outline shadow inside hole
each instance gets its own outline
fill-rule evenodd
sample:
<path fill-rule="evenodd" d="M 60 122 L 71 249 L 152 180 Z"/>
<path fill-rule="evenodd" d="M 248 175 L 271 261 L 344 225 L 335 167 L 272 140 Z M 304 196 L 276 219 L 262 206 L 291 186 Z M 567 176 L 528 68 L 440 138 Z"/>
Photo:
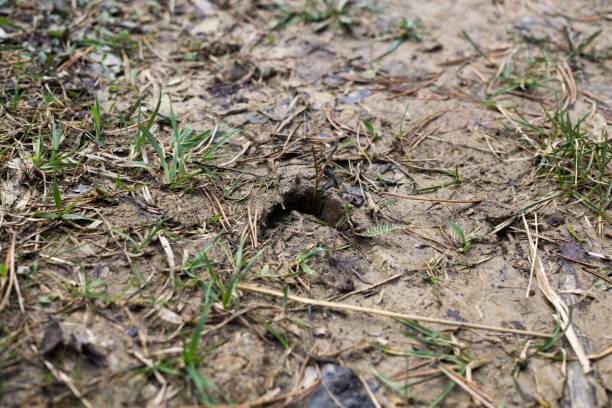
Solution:
<path fill-rule="evenodd" d="M 333 228 L 340 219 L 343 212 L 343 207 L 341 202 L 330 194 L 325 192 L 317 191 L 312 187 L 300 187 L 291 190 L 283 195 L 282 202 L 275 204 L 265 218 L 265 223 L 268 228 L 273 228 L 283 223 L 287 216 L 293 211 L 314 216 L 320 219 Z"/>

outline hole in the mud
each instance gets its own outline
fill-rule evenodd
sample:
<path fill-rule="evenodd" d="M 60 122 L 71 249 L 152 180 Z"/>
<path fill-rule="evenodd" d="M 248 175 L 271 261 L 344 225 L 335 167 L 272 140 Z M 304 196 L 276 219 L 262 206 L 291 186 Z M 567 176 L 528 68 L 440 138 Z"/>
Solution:
<path fill-rule="evenodd" d="M 266 217 L 265 221 L 267 228 L 272 228 L 282 223 L 287 216 L 293 211 L 302 213 L 312 215 L 322 220 L 330 226 L 335 226 L 340 219 L 343 213 L 343 207 L 341 202 L 329 193 L 319 191 L 315 193 L 314 187 L 297 187 L 284 194 L 281 203 L 276 203 Z"/>

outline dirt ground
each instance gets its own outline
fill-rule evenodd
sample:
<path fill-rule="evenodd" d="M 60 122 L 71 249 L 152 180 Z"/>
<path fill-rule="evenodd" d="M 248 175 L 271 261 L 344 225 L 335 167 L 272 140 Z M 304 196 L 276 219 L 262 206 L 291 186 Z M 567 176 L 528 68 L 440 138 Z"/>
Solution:
<path fill-rule="evenodd" d="M 69 1 L 23 1 L 0 3 L 0 406 L 127 406 L 470 407 L 608 407 L 612 402 L 611 191 L 612 155 L 612 3 L 608 1 L 531 1 L 275 0 Z"/>

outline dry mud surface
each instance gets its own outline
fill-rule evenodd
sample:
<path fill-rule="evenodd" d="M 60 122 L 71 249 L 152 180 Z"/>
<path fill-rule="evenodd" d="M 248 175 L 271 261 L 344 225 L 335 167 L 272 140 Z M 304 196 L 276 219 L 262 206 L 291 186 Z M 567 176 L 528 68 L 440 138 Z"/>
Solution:
<path fill-rule="evenodd" d="M 0 252 L 2 256 L 0 304 L 0 406 L 183 406 L 190 405 L 347 407 L 404 406 L 607 407 L 612 399 L 612 299 L 610 295 L 610 160 L 610 143 L 604 138 L 612 122 L 612 4 L 608 1 L 327 1 L 100 1 L 74 9 L 69 1 L 3 3 L 0 45 L 2 59 Z M 208 137 L 176 154 L 178 176 L 172 181 L 164 171 L 154 140 L 173 166 L 172 115 L 180 127 L 209 132 Z M 548 167 L 566 144 L 561 122 L 566 112 L 587 142 L 600 144 L 599 153 L 572 162 L 582 145 L 573 140 L 555 172 Z M 301 302 L 293 296 L 445 320 L 445 324 L 399 320 L 367 312 Z M 559 330 L 559 307 L 568 312 L 576 342 Z M 94 117 L 95 94 L 103 116 L 98 140 Z M 54 127 L 64 133 L 59 149 L 50 142 Z M 37 137 L 42 138 L 43 164 L 36 164 Z M 258 288 L 274 289 L 281 297 L 257 292 Z M 459 326 L 465 323 L 495 326 L 491 329 Z M 560 184 L 559 170 L 571 178 Z"/>

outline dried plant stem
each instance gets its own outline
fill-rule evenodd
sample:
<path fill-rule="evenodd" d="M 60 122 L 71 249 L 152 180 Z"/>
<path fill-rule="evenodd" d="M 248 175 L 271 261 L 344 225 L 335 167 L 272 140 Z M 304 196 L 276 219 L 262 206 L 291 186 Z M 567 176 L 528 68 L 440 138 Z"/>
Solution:
<path fill-rule="evenodd" d="M 551 338 L 552 335 L 545 333 L 527 330 L 519 330 L 496 326 L 456 321 L 396 312 L 353 305 L 313 299 L 289 294 L 287 298 L 293 301 L 308 305 L 324 307 L 331 309 L 357 312 L 381 316 L 410 320 L 478 330 L 482 330 L 536 337 L 547 338 Z M 286 297 L 282 292 L 245 283 L 240 283 L 236 286 L 242 290 L 264 294 L 280 298 Z"/>
<path fill-rule="evenodd" d="M 527 221 L 523 213 L 522 218 L 526 230 L 530 248 L 531 256 L 535 261 L 535 276 L 539 287 L 543 294 L 552 305 L 558 313 L 561 325 L 564 330 L 565 336 L 575 353 L 577 358 L 582 366 L 584 373 L 588 373 L 592 368 L 589 360 L 583 348 L 571 323 L 569 309 L 568 307 L 554 290 L 548 281 L 542 261 L 538 254 L 538 250 L 535 241 L 532 240 Z"/>
<path fill-rule="evenodd" d="M 449 203 L 460 204 L 477 204 L 483 201 L 483 199 L 467 200 L 454 200 L 450 199 L 434 198 L 424 197 L 417 195 L 407 195 L 396 193 L 389 192 L 385 192 L 381 195 L 394 197 L 403 199 L 407 199 L 416 201 L 437 202 Z"/>

